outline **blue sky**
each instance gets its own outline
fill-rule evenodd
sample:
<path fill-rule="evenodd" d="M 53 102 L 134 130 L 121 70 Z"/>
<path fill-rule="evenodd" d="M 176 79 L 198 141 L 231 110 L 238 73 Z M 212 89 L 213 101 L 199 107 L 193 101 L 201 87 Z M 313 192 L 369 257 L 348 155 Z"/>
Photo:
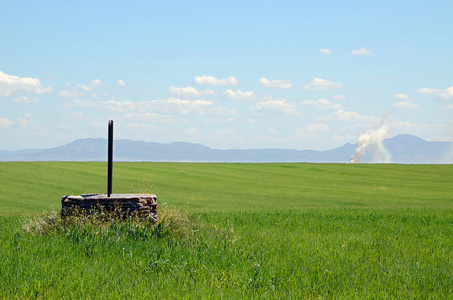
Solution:
<path fill-rule="evenodd" d="M 281 148 L 327 150 L 349 142 L 355 143 L 361 134 L 385 124 L 389 137 L 403 133 L 413 134 L 428 140 L 453 141 L 453 33 L 453 1 L 172 1 L 4 1 L 0 14 L 0 150 L 56 147 L 80 138 L 107 137 L 107 121 L 112 118 L 115 123 L 115 138 L 168 143 L 178 141 L 197 143 L 220 149 Z"/>

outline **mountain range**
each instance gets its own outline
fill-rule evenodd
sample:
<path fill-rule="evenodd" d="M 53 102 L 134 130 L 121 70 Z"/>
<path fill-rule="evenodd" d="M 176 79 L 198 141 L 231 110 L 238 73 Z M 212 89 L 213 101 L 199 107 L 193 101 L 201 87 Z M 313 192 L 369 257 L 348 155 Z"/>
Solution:
<path fill-rule="evenodd" d="M 340 147 L 326 151 L 279 149 L 250 149 L 242 150 L 236 149 L 226 150 L 212 149 L 203 145 L 183 142 L 174 142 L 169 144 L 126 140 L 114 140 L 114 161 L 121 161 L 185 162 L 300 162 L 335 163 L 349 163 L 352 155 L 354 157 L 357 144 L 348 143 Z M 79 139 L 71 143 L 58 147 L 47 149 L 32 149 L 12 151 L 0 150 L 0 161 L 107 161 L 107 139 Z M 453 162 L 453 142 L 427 141 L 407 133 L 383 140 L 382 144 L 391 156 L 390 163 L 429 163 L 440 164 Z M 364 163 L 383 162 L 376 158 L 380 148 L 371 145 L 360 161 Z"/>

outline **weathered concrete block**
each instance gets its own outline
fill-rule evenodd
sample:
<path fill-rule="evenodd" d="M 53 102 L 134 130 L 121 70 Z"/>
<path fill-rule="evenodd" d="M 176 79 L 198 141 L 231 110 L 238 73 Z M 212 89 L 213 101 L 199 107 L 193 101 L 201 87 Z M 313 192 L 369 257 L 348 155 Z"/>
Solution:
<path fill-rule="evenodd" d="M 157 212 L 158 204 L 156 195 L 152 194 L 113 194 L 109 197 L 105 194 L 87 194 L 85 195 L 68 195 L 62 197 L 62 202 L 61 217 L 64 219 L 70 216 L 82 214 L 91 215 L 103 213 L 107 215 L 112 214 L 117 214 L 120 218 L 135 217 L 143 219 L 151 218 L 157 221 Z"/>

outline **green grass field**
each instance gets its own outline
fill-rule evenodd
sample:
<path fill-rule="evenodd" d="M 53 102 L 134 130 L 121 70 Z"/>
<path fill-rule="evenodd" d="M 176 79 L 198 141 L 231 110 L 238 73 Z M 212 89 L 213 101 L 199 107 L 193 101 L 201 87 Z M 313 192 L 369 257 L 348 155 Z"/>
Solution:
<path fill-rule="evenodd" d="M 77 224 L 56 227 L 50 230 L 26 231 L 27 226 L 57 217 L 31 216 L 37 212 L 60 208 L 61 196 L 69 194 L 104 193 L 106 189 L 106 163 L 44 162 L 9 162 L 0 164 L 0 298 L 167 298 L 309 299 L 352 298 L 447 299 L 453 291 L 453 165 L 302 164 L 229 164 L 139 163 L 114 163 L 114 193 L 156 193 L 161 210 L 171 212 L 171 207 L 184 216 L 175 219 L 167 218 L 157 226 L 129 223 L 114 223 L 101 226 Z"/>

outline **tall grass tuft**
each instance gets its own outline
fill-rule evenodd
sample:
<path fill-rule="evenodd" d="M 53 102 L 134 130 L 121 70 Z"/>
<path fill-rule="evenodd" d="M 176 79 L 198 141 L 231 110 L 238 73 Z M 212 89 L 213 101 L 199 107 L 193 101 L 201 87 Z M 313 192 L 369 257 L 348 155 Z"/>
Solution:
<path fill-rule="evenodd" d="M 159 216 L 157 220 L 149 219 L 142 219 L 130 217 L 125 219 L 119 214 L 97 214 L 91 215 L 82 213 L 62 219 L 59 211 L 54 209 L 33 214 L 25 218 L 22 228 L 25 232 L 37 235 L 62 234 L 68 234 L 74 230 L 99 234 L 108 234 L 114 231 L 118 233 L 117 238 L 126 237 L 132 232 L 136 235 L 138 231 L 142 237 L 166 238 L 190 238 L 200 225 L 195 223 L 194 219 L 190 217 L 188 212 L 183 208 L 168 207 L 165 204 L 160 206 Z"/>

